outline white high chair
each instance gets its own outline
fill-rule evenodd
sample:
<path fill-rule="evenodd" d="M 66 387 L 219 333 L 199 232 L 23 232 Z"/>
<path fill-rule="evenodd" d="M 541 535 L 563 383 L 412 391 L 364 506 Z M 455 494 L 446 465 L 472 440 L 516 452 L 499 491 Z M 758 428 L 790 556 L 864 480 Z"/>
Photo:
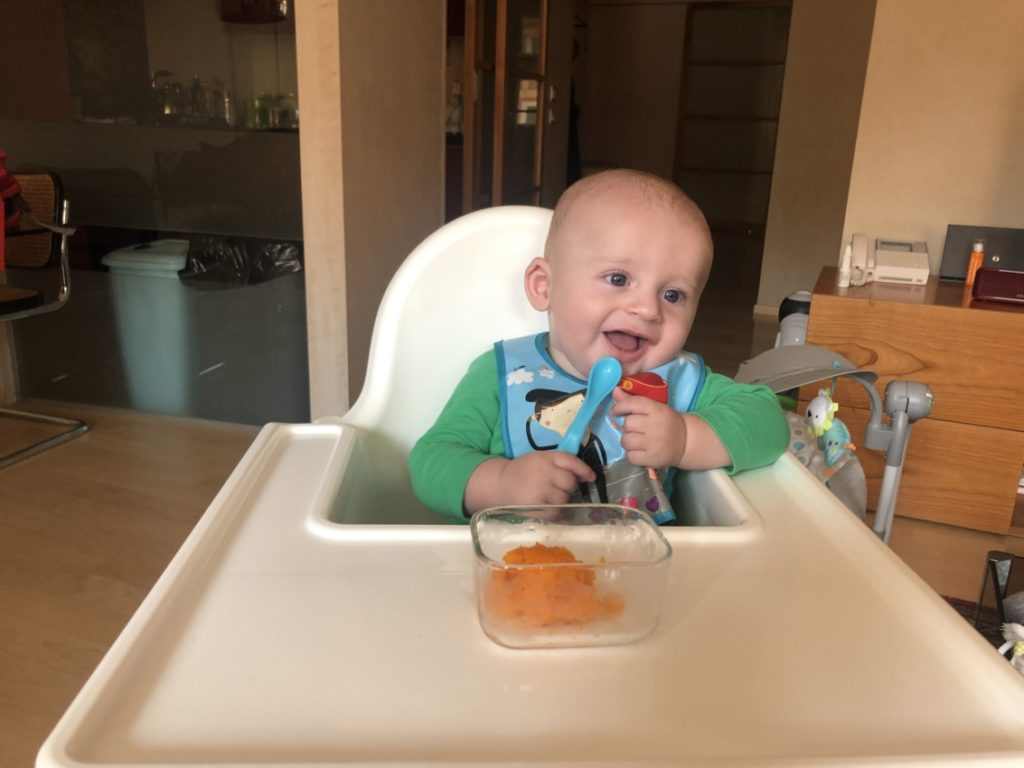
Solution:
<path fill-rule="evenodd" d="M 384 295 L 375 321 L 365 385 L 356 402 L 344 416 L 321 418 L 316 424 L 345 427 L 333 465 L 339 476 L 337 486 L 329 490 L 328 526 L 318 528 L 324 536 L 338 533 L 338 524 L 437 524 L 449 522 L 424 507 L 412 492 L 407 466 L 408 455 L 417 439 L 431 426 L 471 362 L 500 338 L 512 338 L 547 329 L 547 317 L 530 306 L 523 285 L 525 268 L 533 257 L 541 256 L 553 211 L 537 207 L 501 206 L 470 213 L 443 226 L 418 245 L 395 274 Z M 682 473 L 671 498 L 680 525 L 732 527 L 731 535 L 745 535 L 753 523 L 742 519 L 734 502 L 736 492 L 723 472 Z"/>
<path fill-rule="evenodd" d="M 407 471 L 407 457 L 415 441 L 430 427 L 471 362 L 498 339 L 515 337 L 546 329 L 546 317 L 529 306 L 523 286 L 524 269 L 533 257 L 542 255 L 552 213 L 549 209 L 523 206 L 506 206 L 476 211 L 447 224 L 424 240 L 401 265 L 382 299 L 373 332 L 365 385 L 355 404 L 343 417 L 322 419 L 320 423 L 340 423 L 359 429 L 338 494 L 336 522 L 439 523 L 442 519 L 422 507 L 412 493 Z"/>
<path fill-rule="evenodd" d="M 470 530 L 456 525 L 352 525 L 361 522 L 443 522 L 414 501 L 407 477 L 407 450 L 436 415 L 469 362 L 496 338 L 535 331 L 546 323 L 523 299 L 522 267 L 541 250 L 551 213 L 536 208 L 500 208 L 475 213 L 443 227 L 413 252 L 389 286 L 378 315 L 365 391 L 346 415 L 310 424 L 267 424 L 40 750 L 37 768 L 234 766 L 447 765 L 715 765 L 1002 766 L 1024 762 L 1024 686 L 1017 672 L 793 457 L 785 454 L 774 465 L 729 477 L 721 470 L 679 473 L 687 525 L 663 529 L 674 550 L 662 620 L 654 635 L 634 647 L 533 652 L 497 648 L 480 630 L 475 613 Z"/>

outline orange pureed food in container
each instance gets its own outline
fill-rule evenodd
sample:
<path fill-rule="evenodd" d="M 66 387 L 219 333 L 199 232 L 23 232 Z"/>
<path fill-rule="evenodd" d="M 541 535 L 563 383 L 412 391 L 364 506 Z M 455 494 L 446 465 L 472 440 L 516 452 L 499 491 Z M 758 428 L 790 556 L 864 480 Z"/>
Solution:
<path fill-rule="evenodd" d="M 479 621 L 486 634 L 497 643 L 516 648 L 628 644 L 654 631 L 660 616 L 672 547 L 647 514 L 636 510 L 612 505 L 563 505 L 497 508 L 477 513 L 470 521 L 476 559 L 474 575 Z"/>
<path fill-rule="evenodd" d="M 542 627 L 560 624 L 583 624 L 598 618 L 623 613 L 624 601 L 620 594 L 612 592 L 601 595 L 595 586 L 596 575 L 592 567 L 580 565 L 575 567 L 495 570 L 491 574 L 488 598 L 489 608 L 493 615 L 500 618 L 518 620 L 529 626 Z M 553 547 L 538 543 L 530 546 L 521 546 L 509 551 L 503 558 L 506 563 L 517 565 L 532 564 L 537 565 L 579 563 L 570 550 L 562 546 Z"/>

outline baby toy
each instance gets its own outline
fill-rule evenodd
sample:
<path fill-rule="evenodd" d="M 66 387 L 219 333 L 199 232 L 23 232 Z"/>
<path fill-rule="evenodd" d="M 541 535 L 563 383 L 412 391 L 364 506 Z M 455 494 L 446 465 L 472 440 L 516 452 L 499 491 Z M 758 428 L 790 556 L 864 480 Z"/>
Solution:
<path fill-rule="evenodd" d="M 913 424 L 930 414 L 934 403 L 934 395 L 926 383 L 894 380 L 885 385 L 884 400 L 874 386 L 878 373 L 860 369 L 847 359 L 830 350 L 804 344 L 791 344 L 772 348 L 741 364 L 735 378 L 740 382 L 763 384 L 778 393 L 817 382 L 842 378 L 862 386 L 870 404 L 870 417 L 864 431 L 862 443 L 869 450 L 885 452 L 885 464 L 872 529 L 886 544 L 890 540 L 893 516 L 907 443 Z M 848 433 L 837 432 L 833 447 L 835 473 L 825 483 L 849 507 L 863 518 L 866 501 L 866 482 L 860 463 L 849 450 Z M 810 455 L 822 435 L 809 435 L 807 426 L 797 413 L 788 412 L 791 434 L 790 450 L 801 462 L 810 467 Z M 831 440 L 831 436 L 823 441 L 826 448 Z M 830 409 L 826 403 L 825 412 L 831 418 Z M 889 423 L 884 423 L 883 416 L 889 416 Z"/>
<path fill-rule="evenodd" d="M 808 426 L 816 437 L 821 437 L 833 424 L 832 416 L 837 411 L 839 406 L 831 400 L 828 389 L 820 389 L 817 396 L 809 402 L 805 415 Z"/>
<path fill-rule="evenodd" d="M 818 395 L 810 401 L 803 415 L 787 411 L 786 415 L 790 428 L 790 452 L 838 497 L 855 514 L 863 519 L 866 515 L 867 493 L 863 469 L 853 454 L 855 448 L 851 440 L 849 430 L 843 421 L 834 416 L 839 407 L 831 398 L 830 389 L 820 389 Z"/>
<path fill-rule="evenodd" d="M 619 470 L 627 469 L 620 480 L 623 495 L 621 504 L 635 508 L 643 508 L 660 524 L 672 522 L 676 517 L 663 486 L 667 473 L 661 475 L 653 468 L 635 468 L 623 461 Z M 620 387 L 630 395 L 645 397 L 663 404 L 668 404 L 668 383 L 660 376 L 652 372 L 643 372 L 623 377 L 619 383 Z"/>
<path fill-rule="evenodd" d="M 811 400 L 805 413 L 808 430 L 817 438 L 818 448 L 824 452 L 824 462 L 827 469 L 824 476 L 829 477 L 843 458 L 847 456 L 849 451 L 855 450 L 849 431 L 844 422 L 834 416 L 839 407 L 831 398 L 830 389 L 820 389 L 818 396 Z"/>
<path fill-rule="evenodd" d="M 611 392 L 618 385 L 630 394 L 644 396 L 664 403 L 668 401 L 668 385 L 659 375 L 650 372 L 623 377 L 621 366 L 615 358 L 605 357 L 596 362 L 590 372 L 586 394 L 571 423 L 564 431 L 556 450 L 576 453 L 589 434 L 589 425 L 599 411 L 603 418 L 610 418 L 608 414 Z M 582 500 L 610 502 L 645 510 L 660 525 L 676 519 L 662 484 L 667 478 L 667 470 L 659 474 L 653 469 L 633 466 L 623 458 L 595 468 L 598 499 L 590 499 L 590 491 L 585 484 L 581 486 Z"/>
<path fill-rule="evenodd" d="M 1000 654 L 1005 655 L 1008 651 L 1011 652 L 1010 661 L 1011 665 L 1024 675 L 1024 626 L 1016 623 L 1003 624 L 1002 630 L 1003 636 L 1006 641 L 998 650 Z"/>

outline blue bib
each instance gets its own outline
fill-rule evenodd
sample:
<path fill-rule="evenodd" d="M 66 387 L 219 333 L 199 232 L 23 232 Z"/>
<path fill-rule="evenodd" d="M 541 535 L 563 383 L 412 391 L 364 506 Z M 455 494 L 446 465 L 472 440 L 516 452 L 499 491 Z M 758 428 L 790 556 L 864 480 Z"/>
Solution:
<path fill-rule="evenodd" d="M 551 450 L 555 448 L 579 409 L 586 392 L 586 382 L 564 372 L 551 358 L 547 349 L 547 333 L 496 342 L 495 347 L 499 380 L 498 384 L 505 455 L 512 459 L 534 450 Z M 658 471 L 658 492 L 661 500 L 656 507 L 654 498 L 643 499 L 633 495 L 633 490 L 624 491 L 627 495 L 610 494 L 605 490 L 622 481 L 624 488 L 633 489 L 636 481 L 625 482 L 625 476 L 648 471 L 628 465 L 620 442 L 621 431 L 609 413 L 614 401 L 609 397 L 597 411 L 590 425 L 590 432 L 581 443 L 580 457 L 599 474 L 595 489 L 582 489 L 581 501 L 624 503 L 646 509 L 659 523 L 675 519 L 671 510 L 661 508 L 667 505 L 664 489 L 670 486 L 673 471 Z M 675 359 L 651 371 L 667 383 L 668 404 L 679 412 L 692 411 L 705 379 L 705 369 L 700 356 L 683 352 Z"/>

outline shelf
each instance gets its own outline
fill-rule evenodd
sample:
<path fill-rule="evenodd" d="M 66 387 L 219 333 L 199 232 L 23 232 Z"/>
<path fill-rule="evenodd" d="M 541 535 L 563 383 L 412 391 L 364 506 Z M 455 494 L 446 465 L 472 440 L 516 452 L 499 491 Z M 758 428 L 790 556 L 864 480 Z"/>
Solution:
<path fill-rule="evenodd" d="M 785 61 L 764 60 L 750 59 L 688 59 L 687 63 L 691 66 L 751 66 L 774 67 L 785 67 Z"/>
<path fill-rule="evenodd" d="M 754 176 L 771 176 L 772 171 L 720 167 L 694 166 L 680 165 L 679 170 L 683 172 L 710 173 L 715 173 L 732 174 Z"/>
<path fill-rule="evenodd" d="M 744 234 L 752 236 L 764 237 L 765 223 L 720 220 L 710 219 L 708 223 L 709 228 L 713 231 L 717 230 Z"/>
<path fill-rule="evenodd" d="M 717 122 L 755 122 L 778 123 L 778 117 L 745 115 L 708 114 L 690 113 L 683 113 L 683 120 L 701 120 Z"/>
<path fill-rule="evenodd" d="M 273 133 L 296 134 L 299 130 L 298 126 L 292 127 L 252 128 L 241 125 L 230 125 L 224 122 L 214 120 L 203 122 L 194 122 L 185 120 L 157 119 L 152 122 L 140 122 L 94 119 L 80 119 L 60 123 L 69 127 L 78 126 L 96 126 L 114 129 L 178 130 L 229 133 Z"/>
<path fill-rule="evenodd" d="M 0 135 L 20 147 L 21 158 L 46 158 L 46 166 L 61 176 L 75 223 L 149 230 L 203 232 L 295 240 L 302 239 L 298 133 L 294 132 L 227 130 L 111 124 L 9 121 L 0 120 Z"/>

